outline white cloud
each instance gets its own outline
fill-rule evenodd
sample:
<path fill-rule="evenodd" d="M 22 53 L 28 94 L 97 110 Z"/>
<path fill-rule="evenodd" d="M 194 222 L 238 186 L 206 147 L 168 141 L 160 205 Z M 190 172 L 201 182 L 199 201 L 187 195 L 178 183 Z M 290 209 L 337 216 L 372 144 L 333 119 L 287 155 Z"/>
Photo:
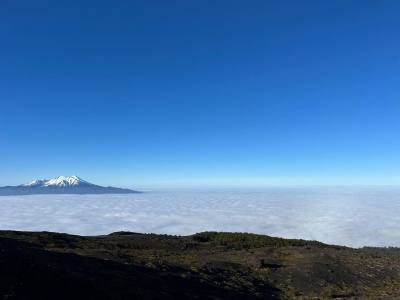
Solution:
<path fill-rule="evenodd" d="M 44 230 L 86 235 L 107 234 L 114 231 L 126 230 L 138 232 L 149 232 L 175 234 L 190 234 L 206 230 L 250 232 L 292 238 L 314 239 L 329 243 L 353 246 L 373 245 L 378 246 L 388 245 L 400 246 L 400 189 L 382 188 L 277 188 L 254 192 L 237 191 L 233 192 L 151 192 L 142 194 L 120 195 L 58 195 L 6 196 L 0 197 L 0 229 L 39 231 Z"/>

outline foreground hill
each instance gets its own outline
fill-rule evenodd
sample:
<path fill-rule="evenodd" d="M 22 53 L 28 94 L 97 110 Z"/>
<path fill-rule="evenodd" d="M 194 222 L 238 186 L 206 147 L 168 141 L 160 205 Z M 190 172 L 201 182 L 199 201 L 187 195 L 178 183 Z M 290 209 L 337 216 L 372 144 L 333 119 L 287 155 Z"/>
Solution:
<path fill-rule="evenodd" d="M 106 236 L 86 237 L 55 233 L 1 231 L 0 236 L 0 298 L 7 299 L 400 299 L 400 251 L 396 249 L 355 249 L 328 245 L 313 241 L 293 240 L 243 233 L 222 233 L 206 232 L 188 236 L 175 236 L 121 232 Z"/>
<path fill-rule="evenodd" d="M 45 179 L 41 180 L 34 180 L 28 183 L 16 186 L 10 186 L 0 187 L 0 196 L 26 195 L 45 194 L 120 194 L 139 193 L 138 191 L 127 189 L 108 186 L 108 187 L 101 186 L 90 183 L 76 176 L 60 176 L 49 180 Z"/>

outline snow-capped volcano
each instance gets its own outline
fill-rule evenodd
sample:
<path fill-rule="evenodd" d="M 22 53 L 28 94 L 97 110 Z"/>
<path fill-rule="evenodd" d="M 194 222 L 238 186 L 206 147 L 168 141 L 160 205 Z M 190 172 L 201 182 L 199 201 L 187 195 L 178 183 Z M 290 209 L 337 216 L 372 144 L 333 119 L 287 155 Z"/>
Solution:
<path fill-rule="evenodd" d="M 39 194 L 102 194 L 115 193 L 119 194 L 128 193 L 138 193 L 137 191 L 113 187 L 104 187 L 90 183 L 74 175 L 75 176 L 59 176 L 50 180 L 44 179 L 37 179 L 25 184 L 17 186 L 12 186 L 0 187 L 0 195 L 16 195 Z"/>
<path fill-rule="evenodd" d="M 23 186 L 30 187 L 36 187 L 40 186 L 45 187 L 69 187 L 74 186 L 91 185 L 90 183 L 74 175 L 72 176 L 61 176 L 48 180 L 45 179 L 41 180 L 37 179 L 23 185 Z"/>

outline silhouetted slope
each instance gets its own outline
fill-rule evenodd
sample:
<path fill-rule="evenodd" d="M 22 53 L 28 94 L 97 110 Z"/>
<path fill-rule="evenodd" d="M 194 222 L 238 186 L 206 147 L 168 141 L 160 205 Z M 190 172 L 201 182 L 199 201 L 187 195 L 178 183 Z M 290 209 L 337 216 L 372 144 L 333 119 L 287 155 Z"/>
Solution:
<path fill-rule="evenodd" d="M 231 233 L 204 233 L 182 237 L 124 232 L 116 233 L 107 236 L 85 237 L 45 232 L 39 233 L 3 231 L 0 235 L 0 293 L 4 299 L 297 299 L 353 299 L 395 299 L 400 297 L 400 256 L 393 251 L 388 256 L 383 252 L 326 245 L 318 242 L 275 238 L 260 235 Z"/>

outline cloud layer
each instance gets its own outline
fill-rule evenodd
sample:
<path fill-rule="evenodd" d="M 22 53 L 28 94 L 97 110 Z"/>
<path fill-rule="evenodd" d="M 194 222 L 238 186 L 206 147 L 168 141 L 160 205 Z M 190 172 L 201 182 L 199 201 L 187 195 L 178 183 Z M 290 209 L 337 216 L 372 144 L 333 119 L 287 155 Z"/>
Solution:
<path fill-rule="evenodd" d="M 366 245 L 377 246 L 400 246 L 400 189 L 388 188 L 384 189 L 360 188 L 281 188 L 252 192 L 237 191 L 233 192 L 151 192 L 142 194 L 120 195 L 58 195 L 6 196 L 0 197 L 0 230 L 55 231 L 86 235 L 99 235 L 121 230 L 185 235 L 207 230 L 250 232 L 290 238 L 314 239 L 329 243 L 358 247 Z"/>

